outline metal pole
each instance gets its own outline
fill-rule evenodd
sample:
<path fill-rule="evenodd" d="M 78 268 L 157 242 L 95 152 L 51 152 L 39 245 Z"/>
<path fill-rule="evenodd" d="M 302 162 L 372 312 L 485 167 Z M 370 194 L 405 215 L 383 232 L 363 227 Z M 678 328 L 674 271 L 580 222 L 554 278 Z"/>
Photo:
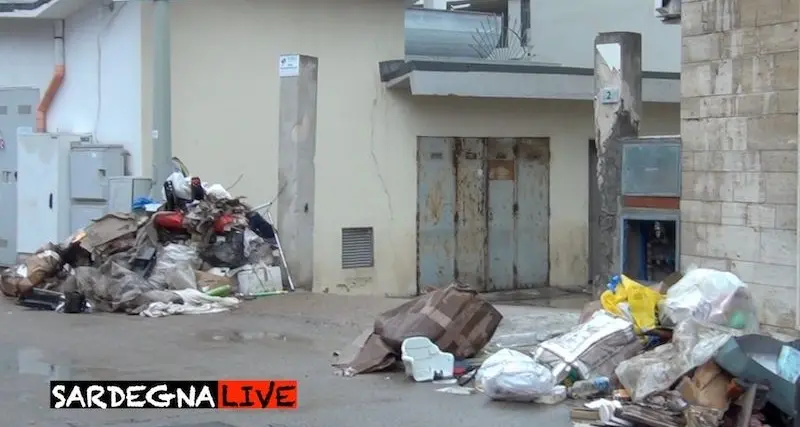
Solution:
<path fill-rule="evenodd" d="M 153 87 L 153 119 L 152 128 L 153 180 L 154 184 L 152 190 L 154 198 L 160 199 L 162 185 L 173 171 L 174 167 L 172 161 L 171 106 L 171 55 L 170 22 L 170 0 L 153 0 L 154 9 L 153 13 L 154 29 L 154 64 Z"/>

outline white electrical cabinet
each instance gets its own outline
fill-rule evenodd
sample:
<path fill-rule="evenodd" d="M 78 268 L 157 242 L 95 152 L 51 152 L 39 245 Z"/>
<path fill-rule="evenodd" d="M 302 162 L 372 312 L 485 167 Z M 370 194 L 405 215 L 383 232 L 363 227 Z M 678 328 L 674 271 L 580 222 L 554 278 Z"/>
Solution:
<path fill-rule="evenodd" d="M 76 230 L 87 226 L 91 221 L 104 215 L 108 210 L 109 177 L 124 175 L 127 154 L 122 145 L 104 145 L 94 143 L 91 136 L 60 133 L 27 133 L 18 133 L 17 164 L 18 168 L 17 187 L 17 254 L 31 254 L 47 243 L 61 243 Z"/>
<path fill-rule="evenodd" d="M 151 189 L 152 181 L 150 178 L 130 176 L 109 177 L 109 189 L 108 212 L 123 212 L 128 213 L 132 212 L 132 207 L 133 203 L 137 198 L 144 197 L 148 197 Z"/>
<path fill-rule="evenodd" d="M 118 144 L 111 145 L 105 144 L 83 144 L 81 145 L 73 145 L 70 155 L 70 194 L 71 198 L 70 217 L 71 229 L 75 230 L 86 227 L 94 220 L 101 217 L 109 212 L 109 177 L 124 176 L 126 172 L 126 160 L 127 154 L 123 146 Z"/>
<path fill-rule="evenodd" d="M 72 144 L 81 142 L 81 136 L 70 134 L 19 133 L 17 153 L 17 253 L 30 254 L 48 242 L 58 243 L 71 235 L 70 222 L 70 177 L 69 173 L 70 151 Z"/>

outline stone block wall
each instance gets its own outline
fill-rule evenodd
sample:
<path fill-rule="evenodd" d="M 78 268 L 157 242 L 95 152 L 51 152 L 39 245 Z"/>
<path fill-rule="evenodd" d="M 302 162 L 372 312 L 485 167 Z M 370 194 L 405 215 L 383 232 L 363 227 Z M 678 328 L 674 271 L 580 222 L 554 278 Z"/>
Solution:
<path fill-rule="evenodd" d="M 751 286 L 764 323 L 785 327 L 795 327 L 796 291 L 795 281 L 798 166 L 797 162 L 798 132 L 798 22 L 800 15 L 799 0 L 683 0 L 682 7 L 681 133 L 683 140 L 681 262 L 684 269 L 692 264 L 731 271 Z"/>

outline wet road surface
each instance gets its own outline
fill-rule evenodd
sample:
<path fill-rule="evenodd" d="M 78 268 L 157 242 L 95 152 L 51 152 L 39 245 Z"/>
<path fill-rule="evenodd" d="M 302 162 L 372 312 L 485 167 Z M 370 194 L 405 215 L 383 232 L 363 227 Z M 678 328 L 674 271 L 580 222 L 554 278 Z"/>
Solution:
<path fill-rule="evenodd" d="M 0 382 L 0 410 L 2 427 L 118 427 L 334 427 L 338 426 L 383 427 L 480 426 L 503 425 L 507 427 L 541 425 L 552 427 L 571 426 L 567 408 L 489 402 L 483 395 L 462 396 L 436 392 L 443 385 L 411 383 L 400 374 L 371 374 L 348 378 L 334 375 L 330 365 L 334 354 L 370 326 L 376 314 L 401 303 L 395 299 L 304 294 L 299 293 L 246 302 L 241 309 L 230 313 L 149 319 L 133 316 L 99 314 L 71 315 L 24 310 L 6 301 L 0 302 Z M 295 411 L 222 412 L 205 410 L 49 410 L 48 383 L 49 379 L 122 380 L 216 379 L 221 378 L 263 379 L 272 378 L 299 380 L 299 409 Z M 525 333 L 538 328 L 551 329 L 574 323 L 578 314 L 551 309 L 524 307 L 501 307 L 507 320 L 498 334 Z"/>

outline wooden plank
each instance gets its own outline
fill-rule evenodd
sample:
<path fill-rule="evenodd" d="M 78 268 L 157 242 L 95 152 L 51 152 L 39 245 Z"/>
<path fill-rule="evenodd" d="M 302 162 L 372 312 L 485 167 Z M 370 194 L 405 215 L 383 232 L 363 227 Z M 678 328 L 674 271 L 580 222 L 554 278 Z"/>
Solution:
<path fill-rule="evenodd" d="M 571 419 L 575 420 L 592 421 L 596 421 L 600 420 L 599 411 L 586 408 L 572 407 L 570 413 Z"/>
<path fill-rule="evenodd" d="M 615 416 L 627 421 L 652 427 L 683 427 L 682 420 L 679 420 L 674 417 L 652 409 L 631 405 L 627 405 L 622 408 L 615 411 Z"/>

